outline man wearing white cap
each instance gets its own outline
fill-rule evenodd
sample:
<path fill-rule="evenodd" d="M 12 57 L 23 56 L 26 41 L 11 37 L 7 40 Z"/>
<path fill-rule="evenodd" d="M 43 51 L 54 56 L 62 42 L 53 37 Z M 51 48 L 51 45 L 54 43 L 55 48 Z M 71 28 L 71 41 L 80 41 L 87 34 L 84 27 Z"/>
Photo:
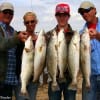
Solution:
<path fill-rule="evenodd" d="M 57 26 L 53 29 L 48 32 L 47 32 L 46 36 L 47 35 L 48 44 L 49 44 L 49 40 L 50 40 L 55 37 L 53 37 L 54 35 L 54 31 L 56 35 L 58 35 L 60 30 L 62 29 L 64 30 L 64 34 L 66 38 L 67 42 L 66 40 L 66 45 L 68 42 L 68 45 L 73 35 L 73 31 L 69 23 L 68 23 L 70 16 L 70 6 L 68 4 L 64 3 L 60 3 L 59 5 L 58 3 L 55 9 L 55 17 L 57 21 Z M 62 92 L 63 94 L 63 96 L 64 100 L 75 100 L 76 96 L 76 90 L 69 90 L 68 87 L 71 82 L 71 77 L 70 77 L 68 69 L 66 70 L 65 71 L 64 75 L 66 79 L 66 81 L 60 82 L 59 75 L 60 74 L 58 74 L 56 78 L 57 80 L 58 88 L 57 88 L 53 90 L 52 85 L 52 77 L 50 77 L 48 81 L 49 83 L 48 90 L 49 100 L 61 100 L 62 96 Z M 54 53 L 52 51 L 48 53 L 47 54 L 47 58 L 50 58 L 48 57 L 49 53 L 52 55 L 54 55 L 50 53 Z M 49 65 L 51 64 L 47 64 L 47 68 L 48 66 Z M 48 72 L 50 72 L 49 70 L 48 68 Z M 66 49 L 65 52 L 67 52 Z M 49 66 L 50 67 L 52 68 L 53 67 Z M 53 70 L 55 69 L 51 69 Z M 59 73 L 59 71 L 57 72 Z"/>
<path fill-rule="evenodd" d="M 91 41 L 90 40 L 91 44 L 91 71 L 90 82 L 91 84 L 89 92 L 85 87 L 85 82 L 83 78 L 82 93 L 82 100 L 100 100 L 100 20 L 97 16 L 96 18 L 96 13 L 97 13 L 95 5 L 89 1 L 84 1 L 84 3 L 83 1 L 78 9 L 78 12 L 86 22 L 82 30 L 83 30 L 87 27 L 89 29 L 89 33 Z"/>
<path fill-rule="evenodd" d="M 15 89 L 18 84 L 18 81 L 15 73 L 16 67 L 16 55 L 15 53 L 17 44 L 21 41 L 26 41 L 24 40 L 28 37 L 27 36 L 26 34 L 21 32 L 22 33 L 17 34 L 17 32 L 13 29 L 14 28 L 10 26 L 10 24 L 13 18 L 14 14 L 14 8 L 12 4 L 7 2 L 0 4 L 0 12 L 3 16 L 2 18 L 1 16 L 0 25 L 0 100 L 12 100 L 12 90 L 16 90 Z"/>

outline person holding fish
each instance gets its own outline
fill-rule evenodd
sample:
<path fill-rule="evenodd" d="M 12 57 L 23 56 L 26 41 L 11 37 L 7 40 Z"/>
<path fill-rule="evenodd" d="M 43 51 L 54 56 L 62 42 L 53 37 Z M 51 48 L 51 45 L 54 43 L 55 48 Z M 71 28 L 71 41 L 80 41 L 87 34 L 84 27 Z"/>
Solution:
<path fill-rule="evenodd" d="M 29 56 L 27 56 L 27 53 L 32 53 L 30 55 L 30 56 L 34 56 L 34 47 L 38 36 L 37 35 L 35 32 L 35 28 L 37 24 L 38 21 L 37 18 L 36 14 L 33 12 L 26 12 L 23 17 L 25 28 L 26 26 L 26 31 L 25 31 L 29 38 L 26 40 L 25 41 L 26 46 L 25 47 L 24 47 L 24 44 L 22 41 L 21 44 L 17 45 L 16 55 L 17 59 L 17 67 L 16 71 L 17 75 L 17 78 L 20 80 L 21 77 L 21 82 L 19 84 L 18 88 L 19 94 L 17 100 L 25 100 L 27 99 L 32 100 L 36 100 L 36 96 L 38 87 L 39 86 L 39 82 L 35 82 L 35 83 L 32 82 L 33 78 L 32 72 L 33 68 L 32 69 L 34 62 L 34 57 L 31 58 L 33 59 L 30 66 L 29 61 L 27 62 Z M 29 50 L 31 52 L 29 52 L 27 50 L 28 50 L 29 49 L 26 49 L 24 48 L 26 47 L 29 47 L 30 44 L 32 46 L 29 48 L 33 48 Z M 24 49 L 27 51 L 25 56 L 25 51 L 23 51 Z M 26 58 L 26 61 L 22 60 L 25 58 Z M 24 63 L 26 63 L 26 66 L 24 66 Z M 30 78 L 27 78 L 29 74 Z M 23 88 L 22 90 L 22 86 L 26 86 Z M 26 85 L 26 81 L 28 82 Z M 29 37 L 30 35 L 31 37 L 31 38 Z M 22 79 L 25 78 L 25 80 Z M 23 80 L 23 85 L 22 83 Z"/>
<path fill-rule="evenodd" d="M 47 70 L 49 75 L 48 82 L 48 92 L 49 100 L 61 100 L 62 96 L 62 92 L 63 94 L 63 96 L 64 100 L 75 100 L 76 98 L 76 90 L 74 90 L 68 89 L 69 85 L 70 84 L 72 79 L 71 79 L 68 68 L 67 57 L 67 47 L 69 44 L 72 37 L 74 33 L 74 32 L 71 27 L 69 23 L 68 22 L 70 18 L 70 6 L 68 4 L 64 3 L 60 3 L 56 5 L 55 12 L 55 17 L 57 21 L 57 26 L 53 29 L 47 32 L 46 36 L 47 42 L 47 53 L 46 62 Z"/>
<path fill-rule="evenodd" d="M 96 7 L 92 2 L 88 1 L 83 1 L 80 5 L 78 9 L 78 12 L 82 17 L 85 21 L 86 22 L 84 26 L 83 25 L 83 29 L 80 32 L 81 35 L 83 31 L 87 28 L 89 32 L 88 32 L 90 39 L 90 43 L 91 49 L 90 54 L 91 52 L 91 61 L 90 59 L 91 67 L 90 82 L 90 88 L 88 89 L 84 86 L 86 86 L 86 82 L 84 78 L 83 77 L 82 92 L 82 100 L 100 100 L 100 59 L 99 61 L 100 57 L 100 19 L 96 16 L 97 12 Z"/>

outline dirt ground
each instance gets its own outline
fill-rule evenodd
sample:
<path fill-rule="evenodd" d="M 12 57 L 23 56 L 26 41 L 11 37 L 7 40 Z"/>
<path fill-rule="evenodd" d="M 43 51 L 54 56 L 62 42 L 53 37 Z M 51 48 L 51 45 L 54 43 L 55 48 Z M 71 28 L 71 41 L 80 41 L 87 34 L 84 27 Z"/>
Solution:
<path fill-rule="evenodd" d="M 49 100 L 48 97 L 48 86 L 49 85 L 45 84 L 44 85 L 39 87 L 37 95 L 37 99 L 35 100 Z M 81 90 L 82 78 L 80 74 L 77 81 L 78 83 L 78 88 L 76 98 L 76 100 L 82 100 L 81 97 Z M 63 98 L 61 99 L 63 100 Z"/>
<path fill-rule="evenodd" d="M 48 84 L 43 84 L 45 85 L 39 86 L 37 94 L 36 100 L 49 100 L 48 97 Z M 77 83 L 78 88 L 76 98 L 76 100 L 82 100 L 81 97 L 81 88 L 82 80 L 82 76 L 80 74 L 77 79 L 78 85 Z M 14 100 L 15 100 L 14 96 L 13 99 Z M 63 96 L 62 99 L 63 100 Z"/>

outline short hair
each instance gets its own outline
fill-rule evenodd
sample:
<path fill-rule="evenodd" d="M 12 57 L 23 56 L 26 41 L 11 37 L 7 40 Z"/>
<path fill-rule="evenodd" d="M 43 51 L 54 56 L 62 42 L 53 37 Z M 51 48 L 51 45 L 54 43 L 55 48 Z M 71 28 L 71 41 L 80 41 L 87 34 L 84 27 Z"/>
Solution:
<path fill-rule="evenodd" d="M 26 17 L 29 16 L 34 16 L 36 21 L 37 21 L 37 17 L 35 13 L 33 12 L 26 12 L 23 17 L 23 19 L 24 21 Z"/>

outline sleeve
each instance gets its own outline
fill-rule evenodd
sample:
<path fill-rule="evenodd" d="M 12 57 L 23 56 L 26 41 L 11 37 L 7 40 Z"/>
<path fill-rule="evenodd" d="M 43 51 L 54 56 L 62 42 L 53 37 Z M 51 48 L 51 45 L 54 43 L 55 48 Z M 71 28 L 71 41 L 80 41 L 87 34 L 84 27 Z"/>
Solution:
<path fill-rule="evenodd" d="M 6 38 L 3 36 L 1 30 L 0 32 L 0 51 L 6 51 L 11 48 L 16 46 L 17 44 L 18 42 L 19 44 L 19 39 L 17 37 L 17 32 L 14 32 L 16 33 L 12 36 L 14 37 Z"/>

